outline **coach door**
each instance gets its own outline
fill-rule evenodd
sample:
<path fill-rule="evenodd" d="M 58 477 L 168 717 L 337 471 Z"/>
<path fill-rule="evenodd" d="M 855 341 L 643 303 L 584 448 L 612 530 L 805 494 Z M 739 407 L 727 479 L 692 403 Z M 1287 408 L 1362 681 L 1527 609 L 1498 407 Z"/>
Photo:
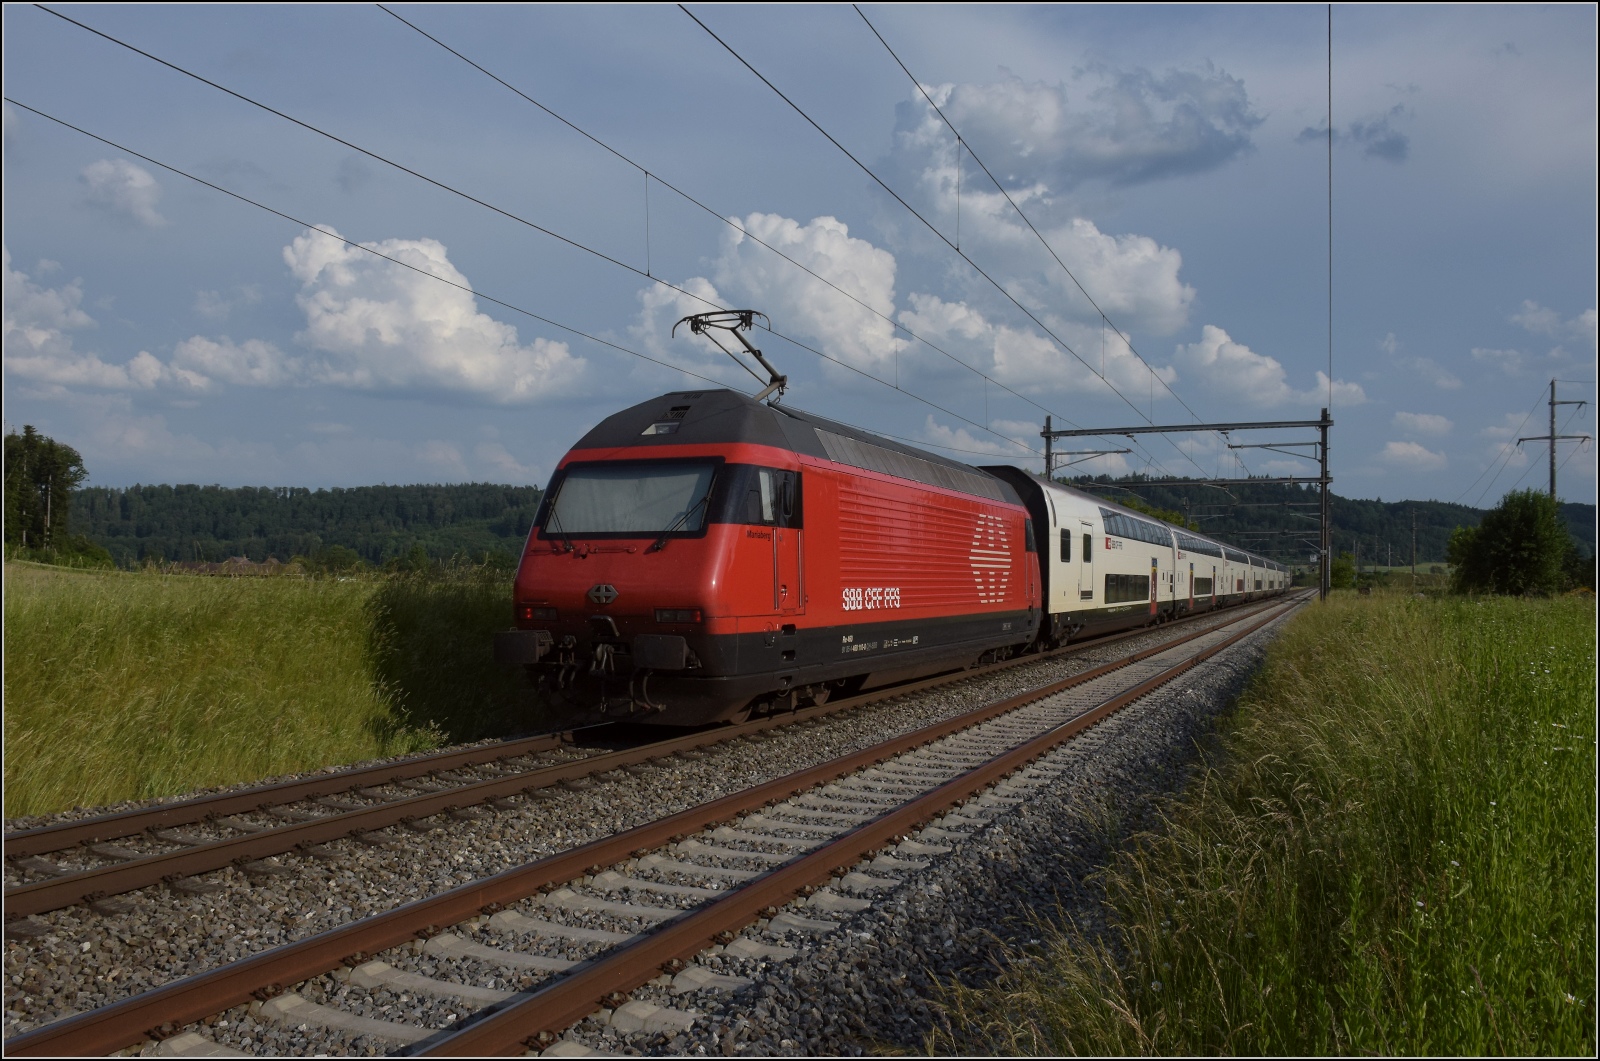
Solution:
<path fill-rule="evenodd" d="M 1095 579 L 1094 570 L 1093 525 L 1083 520 L 1081 524 L 1082 532 L 1082 540 L 1081 561 L 1079 569 L 1079 601 L 1092 601 L 1094 597 Z"/>
<path fill-rule="evenodd" d="M 1158 607 L 1159 557 L 1152 556 L 1150 574 L 1149 609 L 1151 616 L 1157 616 Z"/>

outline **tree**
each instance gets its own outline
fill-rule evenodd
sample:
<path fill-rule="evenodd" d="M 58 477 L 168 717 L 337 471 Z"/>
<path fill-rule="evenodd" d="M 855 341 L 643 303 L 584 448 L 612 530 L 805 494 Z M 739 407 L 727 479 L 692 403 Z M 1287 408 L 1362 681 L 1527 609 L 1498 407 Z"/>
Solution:
<path fill-rule="evenodd" d="M 1546 595 L 1560 591 L 1563 584 L 1563 565 L 1570 547 L 1569 536 L 1561 520 L 1556 501 L 1543 492 L 1533 489 L 1509 492 L 1476 528 L 1457 527 L 1449 542 L 1449 560 L 1454 567 L 1453 584 L 1457 592 L 1483 592 L 1511 595 Z"/>
<path fill-rule="evenodd" d="M 1330 588 L 1339 589 L 1355 588 L 1356 583 L 1356 572 L 1353 554 L 1345 552 L 1333 559 L 1330 565 Z"/>
<path fill-rule="evenodd" d="M 4 440 L 4 544 L 45 560 L 87 560 L 94 563 L 109 561 L 109 554 L 82 537 L 71 536 L 69 524 L 73 491 L 89 476 L 78 451 L 39 433 L 32 425 L 25 425 L 22 433 L 10 432 Z"/>

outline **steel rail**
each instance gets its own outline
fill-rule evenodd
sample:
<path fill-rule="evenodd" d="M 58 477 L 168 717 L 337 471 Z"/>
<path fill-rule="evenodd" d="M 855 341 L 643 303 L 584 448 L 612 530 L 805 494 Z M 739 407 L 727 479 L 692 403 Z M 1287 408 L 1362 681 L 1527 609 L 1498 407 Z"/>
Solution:
<path fill-rule="evenodd" d="M 995 664 L 889 687 L 841 701 L 639 746 L 396 799 L 361 809 L 327 814 L 317 819 L 266 829 L 13 886 L 3 893 L 7 921 L 133 891 L 355 836 L 676 754 L 725 742 L 904 695 L 1063 654 L 1071 654 L 1151 632 L 1140 628 L 1044 653 L 1018 657 Z"/>
<path fill-rule="evenodd" d="M 347 963 L 362 963 L 372 955 L 484 913 L 492 912 L 604 866 L 687 836 L 1007 713 L 1023 705 L 1095 679 L 1215 631 L 1208 627 L 1039 688 L 1032 689 L 847 755 L 466 885 L 153 989 L 136 996 L 17 1035 L 3 1043 L 6 1056 L 102 1055 L 134 1045 L 146 1038 L 163 1038 L 200 1019 L 258 998 L 272 997 L 283 989 Z M 1232 617 L 1227 625 L 1249 619 L 1254 611 Z"/>
<path fill-rule="evenodd" d="M 348 792 L 355 788 L 373 786 L 555 749 L 570 739 L 569 734 L 552 733 L 476 747 L 429 754 L 391 763 L 345 770 L 231 792 L 211 794 L 151 808 L 143 808 L 10 832 L 4 836 L 4 858 L 12 859 L 58 851 L 86 843 L 115 840 L 152 829 L 192 824 L 212 818 Z"/>
<path fill-rule="evenodd" d="M 447 1030 L 415 1049 L 414 1056 L 484 1056 L 517 1053 L 540 1046 L 537 1035 L 560 1032 L 600 1008 L 608 995 L 637 989 L 675 961 L 687 961 L 713 943 L 719 934 L 738 930 L 875 851 L 942 812 L 961 803 L 1068 740 L 1279 618 L 1275 613 L 1014 748 L 804 856 L 782 866 L 721 899 L 686 914 L 576 970 L 556 982 L 457 1030 Z"/>

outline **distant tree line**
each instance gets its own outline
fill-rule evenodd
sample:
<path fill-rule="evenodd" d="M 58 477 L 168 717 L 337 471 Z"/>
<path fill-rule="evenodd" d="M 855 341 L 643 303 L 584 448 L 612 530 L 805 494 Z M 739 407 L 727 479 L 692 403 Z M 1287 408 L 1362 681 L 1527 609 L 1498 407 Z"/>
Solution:
<path fill-rule="evenodd" d="M 127 488 L 87 487 L 75 491 L 71 498 L 73 524 L 105 548 L 121 567 L 176 561 L 219 562 L 239 555 L 255 561 L 301 559 L 314 568 L 339 570 L 361 562 L 372 566 L 409 567 L 455 558 L 511 564 L 519 554 L 543 494 L 538 488 L 485 484 L 326 488 L 139 485 Z"/>

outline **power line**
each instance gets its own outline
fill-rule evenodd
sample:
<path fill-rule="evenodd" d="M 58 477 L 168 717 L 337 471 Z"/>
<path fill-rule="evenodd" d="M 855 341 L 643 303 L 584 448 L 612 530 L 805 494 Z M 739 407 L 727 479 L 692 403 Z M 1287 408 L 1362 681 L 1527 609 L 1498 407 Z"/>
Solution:
<path fill-rule="evenodd" d="M 37 4 L 39 9 L 172 70 L 378 161 L 511 220 L 515 221 L 629 272 L 719 310 L 727 308 L 618 259 L 378 154 L 184 68 L 63 14 Z M 1032 453 L 1039 453 L 1029 446 L 873 374 L 823 352 L 784 333 L 769 329 L 772 334 L 798 348 L 907 396 L 943 414 Z"/>
<path fill-rule="evenodd" d="M 857 4 L 851 4 L 855 11 L 946 126 L 958 138 L 958 150 L 963 150 L 972 157 L 1030 231 L 1094 309 L 1103 322 L 1116 333 L 1129 350 L 1174 399 L 1198 421 L 1199 416 L 1154 370 L 1147 360 L 1138 352 L 1129 336 L 1113 322 L 1026 214 L 971 146 L 970 141 L 962 135 L 927 91 L 924 85 L 910 70 Z"/>
<path fill-rule="evenodd" d="M 1048 326 L 1031 310 L 1005 288 L 1005 286 L 989 274 L 954 243 L 950 242 L 950 238 L 940 232 L 938 227 L 934 227 L 932 222 L 922 216 L 922 214 L 903 197 L 878 176 L 871 168 L 840 142 L 835 138 L 833 134 L 826 130 L 809 114 L 786 94 L 751 64 L 750 61 L 733 49 L 731 45 L 720 37 L 690 10 L 680 3 L 678 9 L 692 18 L 695 24 L 705 30 L 707 35 L 724 48 L 733 58 L 738 60 L 746 69 L 771 90 L 797 114 L 804 118 L 806 123 L 817 131 L 844 155 L 848 158 L 864 173 L 893 198 L 895 202 L 904 207 L 909 214 L 919 221 L 943 243 L 947 246 L 972 269 L 992 286 L 1015 306 L 1041 330 L 1046 334 L 1060 347 L 1073 357 L 1077 358 L 1077 362 L 1084 366 L 1111 390 L 1118 398 L 1122 398 L 1123 402 L 1143 419 L 1147 422 L 1152 422 L 1149 417 L 1140 410 L 1138 406 L 1128 400 L 1128 395 L 1123 394 L 1122 390 L 1118 390 L 1115 384 L 1098 371 L 1094 370 L 1094 366 L 1084 360 L 1082 356 Z"/>
<path fill-rule="evenodd" d="M 321 234 L 369 254 L 548 325 L 610 348 L 717 386 L 726 387 L 726 383 L 664 361 L 546 317 L 467 285 L 461 284 L 352 240 L 243 195 L 177 167 L 166 163 L 9 97 L 4 96 L 6 102 L 129 155 L 307 229 Z"/>
<path fill-rule="evenodd" d="M 934 343 L 761 238 L 736 221 L 709 206 L 590 132 L 494 73 L 434 35 L 380 3 L 377 7 L 417 33 L 636 170 L 649 181 L 653 181 L 782 259 L 889 324 L 961 366 L 1043 412 L 1061 416 Z"/>
<path fill-rule="evenodd" d="M 1134 346 L 1131 337 L 1117 327 L 1005 188 L 929 94 L 923 84 L 910 70 L 857 4 L 851 4 L 854 10 L 935 112 L 957 139 L 957 154 L 958 208 L 959 204 L 959 173 L 960 155 L 963 150 L 973 158 L 1011 207 L 1093 308 L 1105 325 L 1115 331 L 1125 346 L 1147 370 L 1152 381 L 1157 381 L 1198 422 L 1201 417 L 1155 371 Z M 1169 444 L 1199 470 L 1204 471 L 1192 455 L 1183 450 L 1168 437 Z M 959 252 L 959 212 L 957 248 Z"/>
<path fill-rule="evenodd" d="M 1508 464 L 1511 456 L 1515 451 L 1515 443 L 1503 443 L 1499 456 L 1491 460 L 1474 481 L 1453 500 L 1452 504 L 1458 504 L 1496 464 L 1503 462 Z M 1504 469 L 1504 463 L 1501 468 L 1477 496 L 1471 507 L 1475 507 L 1489 491 Z M 1540 397 L 1536 399 L 1523 421 L 1512 435 L 1514 439 L 1526 424 L 1543 399 L 1542 391 Z"/>
<path fill-rule="evenodd" d="M 306 229 L 317 232 L 351 247 L 517 313 L 609 348 L 719 387 L 727 387 L 725 382 L 656 358 L 546 317 L 512 303 L 459 283 L 308 222 L 92 132 L 7 96 L 6 102 L 117 150 Z M 910 439 L 849 425 L 863 430 L 908 442 L 961 452 L 998 456 L 988 451 L 963 449 Z M 1006 439 L 1018 445 L 1023 443 Z"/>

